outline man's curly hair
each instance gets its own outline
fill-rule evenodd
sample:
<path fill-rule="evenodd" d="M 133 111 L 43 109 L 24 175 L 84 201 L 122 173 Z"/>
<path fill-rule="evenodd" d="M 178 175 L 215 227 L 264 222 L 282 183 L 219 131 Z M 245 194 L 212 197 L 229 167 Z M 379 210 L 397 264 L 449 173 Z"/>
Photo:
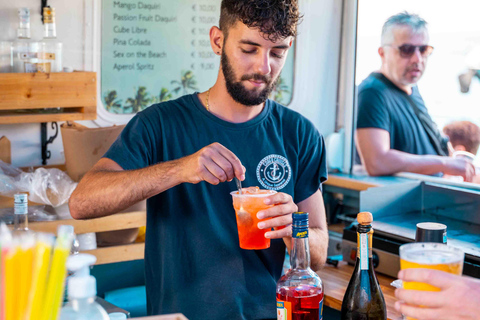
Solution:
<path fill-rule="evenodd" d="M 297 25 L 302 17 L 300 15 L 297 0 L 222 0 L 221 6 L 220 23 L 220 28 L 224 33 L 226 38 L 228 35 L 228 31 L 238 20 L 250 28 L 258 28 L 265 38 L 275 43 L 278 39 L 283 39 L 291 36 L 296 37 Z"/>

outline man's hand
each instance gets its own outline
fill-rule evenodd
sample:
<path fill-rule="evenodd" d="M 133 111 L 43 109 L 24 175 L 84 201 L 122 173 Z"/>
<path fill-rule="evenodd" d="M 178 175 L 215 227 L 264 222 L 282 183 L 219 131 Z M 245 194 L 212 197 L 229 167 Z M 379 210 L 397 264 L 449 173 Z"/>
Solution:
<path fill-rule="evenodd" d="M 438 292 L 397 289 L 395 292 L 396 297 L 400 300 L 395 303 L 395 309 L 405 315 L 419 320 L 428 319 L 448 320 L 475 319 L 479 319 L 480 311 L 480 281 L 472 278 L 459 276 L 436 270 L 426 269 L 407 269 L 399 272 L 398 278 L 404 281 L 410 281 L 427 283 L 442 289 Z"/>
<path fill-rule="evenodd" d="M 220 182 L 231 181 L 235 176 L 242 181 L 245 179 L 245 169 L 236 155 L 219 143 L 212 143 L 193 154 L 185 157 L 178 160 L 178 164 L 182 169 L 182 181 L 195 184 L 204 181 L 217 186 Z"/>
<path fill-rule="evenodd" d="M 473 178 L 475 175 L 475 167 L 471 161 L 464 159 L 458 158 L 444 157 L 444 168 L 443 173 L 450 175 L 462 176 L 466 182 L 472 182 Z"/>
<path fill-rule="evenodd" d="M 265 234 L 265 237 L 273 239 L 290 237 L 292 232 L 291 226 L 292 222 L 292 213 L 298 211 L 298 207 L 293 201 L 292 197 L 285 193 L 277 193 L 264 199 L 266 205 L 274 205 L 273 207 L 259 211 L 256 216 L 260 219 L 270 218 L 269 220 L 258 222 L 258 229 L 268 229 L 275 228 L 275 231 L 270 231 Z"/>

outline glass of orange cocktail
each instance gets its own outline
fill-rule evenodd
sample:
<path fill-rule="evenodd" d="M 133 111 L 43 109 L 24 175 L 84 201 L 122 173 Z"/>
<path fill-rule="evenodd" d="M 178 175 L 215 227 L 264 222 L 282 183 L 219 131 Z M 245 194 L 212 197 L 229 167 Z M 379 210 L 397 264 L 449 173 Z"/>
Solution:
<path fill-rule="evenodd" d="M 237 191 L 231 192 L 233 199 L 233 204 L 236 214 L 237 225 L 239 237 L 240 247 L 243 249 L 265 249 L 270 247 L 270 239 L 265 238 L 265 233 L 270 230 L 266 229 L 258 229 L 257 223 L 266 219 L 257 219 L 257 213 L 262 210 L 272 207 L 274 205 L 266 205 L 264 202 L 265 198 L 276 193 L 276 191 L 259 189 L 258 187 L 251 187 L 249 188 L 243 188 L 241 194 Z"/>
<path fill-rule="evenodd" d="M 461 275 L 463 270 L 464 252 L 457 248 L 441 243 L 409 243 L 401 246 L 399 251 L 400 255 L 400 269 L 418 268 L 422 268 L 438 270 L 450 273 L 457 275 Z M 407 282 L 403 281 L 403 289 L 426 291 L 440 291 L 440 289 L 432 285 L 418 282 Z M 409 317 L 406 319 L 413 319 Z"/>

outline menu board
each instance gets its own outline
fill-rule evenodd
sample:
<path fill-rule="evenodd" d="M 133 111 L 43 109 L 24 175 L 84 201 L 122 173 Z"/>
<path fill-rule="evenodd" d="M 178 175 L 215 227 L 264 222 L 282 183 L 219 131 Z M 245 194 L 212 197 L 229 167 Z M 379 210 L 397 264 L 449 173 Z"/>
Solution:
<path fill-rule="evenodd" d="M 209 31 L 212 26 L 218 25 L 221 0 L 144 0 L 140 1 L 130 0 L 102 0 L 101 94 L 103 105 L 108 112 L 118 114 L 129 114 L 139 112 L 152 104 L 177 98 L 185 94 L 204 91 L 215 83 L 221 58 L 215 54 L 210 46 Z M 271 97 L 282 104 L 289 104 L 292 97 L 294 50 L 291 49 L 280 80 Z"/>

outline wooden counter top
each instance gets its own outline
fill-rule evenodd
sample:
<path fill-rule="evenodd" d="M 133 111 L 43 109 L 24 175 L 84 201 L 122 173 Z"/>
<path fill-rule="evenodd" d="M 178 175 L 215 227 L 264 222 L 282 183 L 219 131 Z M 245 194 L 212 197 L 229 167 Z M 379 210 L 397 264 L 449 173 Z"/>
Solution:
<path fill-rule="evenodd" d="M 349 265 L 345 262 L 341 261 L 337 267 L 327 265 L 318 273 L 324 284 L 325 296 L 324 305 L 337 310 L 341 310 L 342 301 L 347 287 L 353 271 L 354 267 Z M 390 284 L 394 279 L 390 277 L 379 274 L 377 274 L 381 289 L 384 295 L 387 308 L 387 315 L 389 320 L 401 320 L 402 316 L 394 308 L 394 304 L 396 300 L 394 293 L 395 288 L 390 285 Z"/>
<path fill-rule="evenodd" d="M 356 174 L 332 173 L 328 173 L 328 180 L 323 184 L 326 186 L 336 187 L 356 191 L 363 191 L 373 187 L 375 187 L 412 181 L 412 180 L 400 177 L 392 176 L 388 176 L 374 177 L 366 175 Z"/>

